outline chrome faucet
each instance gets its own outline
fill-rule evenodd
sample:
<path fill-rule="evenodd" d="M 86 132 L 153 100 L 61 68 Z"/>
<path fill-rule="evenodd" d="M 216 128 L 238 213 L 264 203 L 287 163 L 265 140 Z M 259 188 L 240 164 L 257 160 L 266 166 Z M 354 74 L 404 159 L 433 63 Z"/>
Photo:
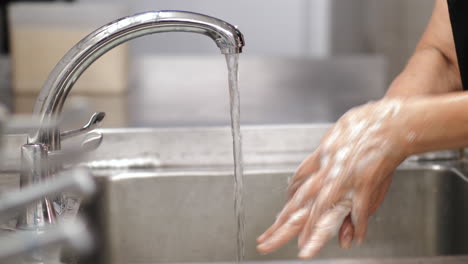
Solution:
<path fill-rule="evenodd" d="M 22 187 L 42 181 L 50 175 L 54 174 L 58 168 L 49 161 L 51 155 L 57 156 L 61 148 L 61 140 L 74 135 L 88 132 L 96 127 L 104 117 L 104 113 L 96 113 L 85 127 L 74 131 L 60 132 L 57 126 L 50 126 L 58 121 L 65 101 L 73 86 L 83 72 L 97 59 L 111 49 L 129 40 L 146 35 L 164 32 L 191 32 L 206 35 L 214 41 L 223 54 L 230 54 L 241 53 L 244 45 L 243 35 L 236 27 L 216 18 L 200 14 L 180 11 L 151 11 L 122 18 L 103 26 L 90 34 L 74 46 L 60 61 L 53 70 L 42 88 L 34 108 L 34 116 L 43 124 L 29 133 L 28 143 L 22 146 L 22 162 L 21 183 Z M 54 207 L 46 197 L 42 202 L 33 205 L 23 212 L 18 219 L 18 228 L 30 230 L 39 230 L 54 222 L 56 218 Z M 99 144 L 102 139 L 102 137 L 94 137 Z"/>
<path fill-rule="evenodd" d="M 68 94 L 79 77 L 95 60 L 111 49 L 131 39 L 150 34 L 166 32 L 191 32 L 205 35 L 213 39 L 223 54 L 241 53 L 244 45 L 243 36 L 237 28 L 219 19 L 196 13 L 177 11 L 155 11 L 137 14 L 117 20 L 100 28 L 93 32 L 73 47 L 61 60 L 53 70 L 41 91 L 35 105 L 34 112 L 42 122 L 47 123 L 56 119 L 61 110 Z M 60 149 L 60 135 L 58 130 L 43 129 L 39 128 L 29 136 L 28 143 L 35 144 L 47 144 L 50 150 Z"/>

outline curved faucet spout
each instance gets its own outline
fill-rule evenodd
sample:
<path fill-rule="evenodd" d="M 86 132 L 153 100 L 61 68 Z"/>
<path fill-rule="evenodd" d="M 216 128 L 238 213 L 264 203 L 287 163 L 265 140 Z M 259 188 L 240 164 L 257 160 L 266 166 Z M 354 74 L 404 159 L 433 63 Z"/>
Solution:
<path fill-rule="evenodd" d="M 91 64 L 106 52 L 124 42 L 141 36 L 163 32 L 190 32 L 203 34 L 213 39 L 223 54 L 241 53 L 244 42 L 243 36 L 237 28 L 221 20 L 201 14 L 179 11 L 154 11 L 137 14 L 117 20 L 102 27 L 93 32 L 78 43 L 65 55 L 52 71 L 43 87 L 35 104 L 34 113 L 44 126 L 30 133 L 27 142 L 37 144 L 47 144 L 50 150 L 60 149 L 60 134 L 57 128 L 52 129 L 45 126 L 49 123 L 57 120 L 68 94 L 79 77 Z"/>

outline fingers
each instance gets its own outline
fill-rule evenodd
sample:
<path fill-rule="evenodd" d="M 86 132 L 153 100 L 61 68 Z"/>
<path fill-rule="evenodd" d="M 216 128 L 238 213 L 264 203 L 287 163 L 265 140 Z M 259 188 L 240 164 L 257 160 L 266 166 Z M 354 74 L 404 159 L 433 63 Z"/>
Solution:
<path fill-rule="evenodd" d="M 369 216 L 373 215 L 383 201 L 391 184 L 392 180 L 391 174 L 385 178 L 380 187 L 375 189 L 372 196 L 373 197 L 369 211 Z"/>
<path fill-rule="evenodd" d="M 362 244 L 366 234 L 369 214 L 370 202 L 370 198 L 371 196 L 369 192 L 361 191 L 356 194 L 354 198 L 352 212 L 352 221 L 355 228 L 355 232 L 354 237 L 358 244 Z"/>
<path fill-rule="evenodd" d="M 311 210 L 310 215 L 304 227 L 304 229 L 300 234 L 298 243 L 301 248 L 303 247 L 307 239 L 310 237 L 318 218 L 322 216 L 323 213 L 329 209 L 343 197 L 345 196 L 344 194 L 343 181 L 336 181 L 326 185 L 321 189 Z"/>
<path fill-rule="evenodd" d="M 275 223 L 269 227 L 266 231 L 257 238 L 256 242 L 260 244 L 260 243 L 264 243 L 280 226 L 281 225 L 277 222 L 279 221 L 275 221 Z"/>
<path fill-rule="evenodd" d="M 309 210 L 308 208 L 302 208 L 293 214 L 288 220 L 285 224 L 280 227 L 267 239 L 262 243 L 257 246 L 257 250 L 261 253 L 268 253 L 273 251 L 277 249 L 294 237 L 299 233 L 303 226 L 307 218 Z"/>
<path fill-rule="evenodd" d="M 319 151 L 315 151 L 315 152 L 308 156 L 299 166 L 295 174 L 289 183 L 288 192 L 288 199 L 292 198 L 295 193 L 304 182 L 316 172 L 320 169 L 320 155 Z"/>
<path fill-rule="evenodd" d="M 350 199 L 346 199 L 339 202 L 336 206 L 329 210 L 321 217 L 317 223 L 311 236 L 309 237 L 299 253 L 299 258 L 305 259 L 314 257 L 333 236 L 337 234 L 338 231 L 342 225 L 345 218 L 350 214 L 351 208 L 352 203 Z"/>
<path fill-rule="evenodd" d="M 368 218 L 374 213 L 383 200 L 390 183 L 392 182 L 390 176 L 389 179 L 384 182 L 381 187 L 376 189 L 371 196 L 364 194 L 356 196 L 353 207 L 352 211 L 352 215 L 355 216 L 353 221 L 349 215 L 345 220 L 340 231 L 339 239 L 341 247 L 345 249 L 349 248 L 354 237 L 358 243 L 362 243 L 365 237 L 367 229 L 368 222 Z M 355 231 L 355 225 L 354 227 L 353 222 L 359 227 Z M 368 199 L 365 197 L 372 197 L 372 199 Z"/>
<path fill-rule="evenodd" d="M 378 188 L 374 189 L 371 195 L 363 191 L 355 197 L 352 213 L 353 218 L 350 224 L 353 226 L 354 237 L 360 245 L 364 240 L 366 235 L 368 222 L 368 218 L 376 211 L 384 199 L 388 189 L 392 181 L 392 177 L 390 176 L 384 180 Z M 340 239 L 340 244 L 344 248 L 346 248 L 345 242 L 346 240 L 344 238 L 342 243 Z M 354 229 L 354 225 L 357 226 L 355 231 Z"/>
<path fill-rule="evenodd" d="M 369 216 L 376 210 L 383 200 L 391 183 L 391 176 L 386 176 L 390 175 L 384 171 L 389 171 L 388 164 L 381 162 L 376 162 L 361 171 L 360 180 L 356 186 L 356 192 L 354 197 L 352 213 L 351 215 L 355 230 L 354 238 L 359 245 L 363 242 L 366 235 Z"/>
<path fill-rule="evenodd" d="M 352 241 L 354 236 L 354 226 L 351 220 L 351 215 L 349 214 L 345 219 L 340 229 L 338 237 L 341 248 L 345 249 L 349 249 L 351 246 Z"/>
<path fill-rule="evenodd" d="M 292 214 L 301 208 L 303 208 L 312 203 L 322 184 L 323 175 L 318 175 L 315 177 L 309 178 L 294 195 L 294 196 L 285 206 L 278 216 L 274 224 L 269 228 L 257 239 L 257 243 L 262 243 L 266 240 L 291 217 Z"/>

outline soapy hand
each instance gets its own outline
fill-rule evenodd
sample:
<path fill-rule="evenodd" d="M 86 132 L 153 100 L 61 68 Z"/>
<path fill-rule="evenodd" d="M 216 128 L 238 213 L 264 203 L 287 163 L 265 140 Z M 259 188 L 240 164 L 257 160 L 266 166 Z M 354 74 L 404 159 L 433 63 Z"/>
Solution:
<path fill-rule="evenodd" d="M 320 145 L 315 152 L 305 159 L 290 182 L 288 190 L 289 200 L 277 218 L 274 224 L 257 239 L 258 245 L 257 250 L 262 253 L 268 253 L 277 249 L 295 236 L 299 235 L 300 258 L 310 258 L 316 255 L 327 242 L 339 232 L 340 245 L 344 248 L 349 248 L 353 240 L 361 243 L 365 237 L 368 218 L 375 211 L 382 201 L 391 182 L 392 172 L 409 154 L 408 147 L 415 136 L 405 125 L 405 105 L 402 101 L 395 99 L 385 99 L 352 109 L 342 116 L 322 140 Z"/>

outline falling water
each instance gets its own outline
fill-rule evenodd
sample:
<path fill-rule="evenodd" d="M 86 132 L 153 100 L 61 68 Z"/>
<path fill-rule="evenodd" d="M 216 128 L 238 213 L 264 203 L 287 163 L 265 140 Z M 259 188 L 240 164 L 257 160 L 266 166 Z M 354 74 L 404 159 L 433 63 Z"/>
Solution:
<path fill-rule="evenodd" d="M 229 78 L 230 107 L 231 115 L 231 125 L 233 140 L 234 168 L 234 209 L 236 218 L 237 230 L 237 263 L 241 262 L 244 257 L 244 222 L 245 218 L 244 216 L 243 193 L 243 168 L 242 149 L 240 127 L 240 101 L 238 85 L 238 54 L 226 54 L 226 60 L 228 68 Z"/>

